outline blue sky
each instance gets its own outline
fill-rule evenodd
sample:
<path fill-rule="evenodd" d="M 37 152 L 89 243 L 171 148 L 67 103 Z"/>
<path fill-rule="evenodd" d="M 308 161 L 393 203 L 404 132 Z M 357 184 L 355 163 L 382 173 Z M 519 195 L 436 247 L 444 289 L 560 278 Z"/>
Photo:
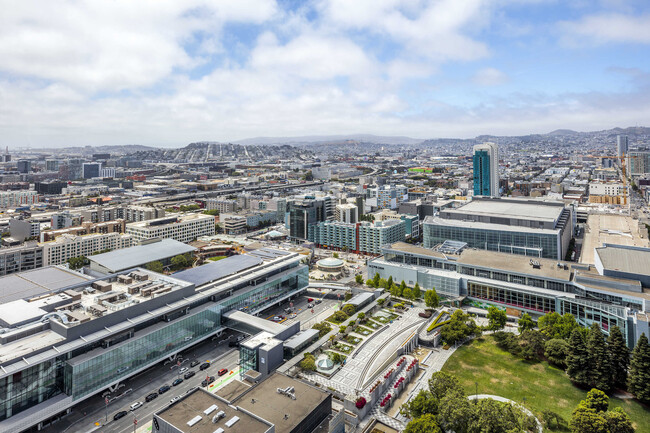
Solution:
<path fill-rule="evenodd" d="M 369 133 L 423 138 L 542 133 L 561 128 L 587 131 L 646 124 L 650 116 L 650 7 L 646 1 L 604 0 L 431 0 L 248 0 L 178 1 L 166 0 L 20 1 L 0 0 L 0 146 L 47 146 L 121 144 L 180 146 L 196 140 L 234 141 L 247 137 Z"/>

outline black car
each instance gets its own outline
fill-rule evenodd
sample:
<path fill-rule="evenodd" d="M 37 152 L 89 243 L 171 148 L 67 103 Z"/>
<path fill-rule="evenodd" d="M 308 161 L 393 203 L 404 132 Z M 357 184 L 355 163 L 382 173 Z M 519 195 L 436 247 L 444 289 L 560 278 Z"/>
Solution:
<path fill-rule="evenodd" d="M 192 377 L 196 374 L 195 371 L 189 371 L 185 373 L 184 378 L 184 379 L 188 379 Z"/>
<path fill-rule="evenodd" d="M 116 421 L 127 415 L 129 413 L 126 411 L 120 411 L 114 415 L 114 420 Z"/>
<path fill-rule="evenodd" d="M 191 362 L 190 367 L 194 367 L 200 363 L 198 360 L 195 360 Z"/>
<path fill-rule="evenodd" d="M 240 343 L 236 341 L 230 341 L 228 345 L 230 347 L 239 347 Z"/>
<path fill-rule="evenodd" d="M 160 388 L 159 387 L 158 393 L 161 394 L 165 393 L 166 392 L 170 389 L 170 387 L 169 385 L 165 385 Z"/>
<path fill-rule="evenodd" d="M 209 362 L 205 362 L 200 365 L 200 370 L 204 370 L 210 367 L 210 363 Z"/>
<path fill-rule="evenodd" d="M 210 384 L 214 382 L 216 380 L 214 376 L 210 376 L 206 379 L 205 379 L 201 382 L 201 386 L 206 387 Z"/>
<path fill-rule="evenodd" d="M 182 378 L 179 378 L 177 379 L 172 382 L 172 386 L 176 386 L 180 384 L 184 381 Z"/>
<path fill-rule="evenodd" d="M 149 393 L 145 398 L 146 402 L 150 402 L 159 396 L 158 395 L 157 393 Z"/>

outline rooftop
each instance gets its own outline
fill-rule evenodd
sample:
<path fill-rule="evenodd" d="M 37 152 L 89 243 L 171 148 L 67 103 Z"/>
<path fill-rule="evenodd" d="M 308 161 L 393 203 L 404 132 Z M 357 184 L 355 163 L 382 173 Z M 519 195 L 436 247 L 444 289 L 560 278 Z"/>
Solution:
<path fill-rule="evenodd" d="M 226 276 L 229 276 L 258 265 L 263 262 L 260 258 L 249 255 L 236 255 L 214 262 L 210 262 L 204 265 L 175 273 L 173 277 L 195 284 L 197 287 L 207 283 L 215 281 Z"/>
<path fill-rule="evenodd" d="M 617 245 L 606 245 L 596 249 L 596 253 L 600 259 L 604 269 L 609 270 L 613 270 L 633 274 L 650 275 L 650 249 L 646 248 L 630 247 L 624 247 Z"/>
<path fill-rule="evenodd" d="M 0 303 L 5 303 L 20 299 L 24 299 L 33 297 L 52 292 L 74 284 L 87 282 L 89 278 L 83 275 L 59 267 L 51 266 L 9 275 L 0 278 Z"/>
<path fill-rule="evenodd" d="M 475 199 L 464 205 L 456 209 L 448 209 L 443 212 L 464 214 L 467 213 L 478 214 L 488 216 L 514 218 L 553 222 L 557 220 L 564 208 L 564 203 L 560 202 L 539 201 L 531 200 L 517 200 L 501 198 L 502 199 Z"/>
<path fill-rule="evenodd" d="M 446 219 L 438 217 L 426 216 L 424 222 L 426 224 L 432 224 L 444 226 L 464 227 L 467 228 L 485 230 L 493 230 L 513 232 L 519 232 L 543 234 L 551 234 L 556 235 L 559 231 L 559 229 L 554 229 L 534 228 L 522 226 L 499 224 L 494 224 L 490 223 L 451 219 Z"/>
<path fill-rule="evenodd" d="M 331 397 L 328 393 L 279 373 L 275 373 L 241 396 L 233 403 L 274 424 L 276 433 L 291 432 L 325 400 Z M 293 386 L 295 399 L 283 394 L 278 393 L 277 388 L 285 389 Z"/>
<path fill-rule="evenodd" d="M 425 248 L 416 246 L 405 242 L 397 242 L 390 245 L 389 248 L 398 251 L 408 253 L 421 255 L 444 259 L 446 256 L 442 253 Z"/>
<path fill-rule="evenodd" d="M 172 425 L 182 432 L 201 433 L 213 433 L 220 428 L 229 433 L 248 433 L 265 432 L 269 430 L 271 426 L 244 412 L 236 410 L 203 389 L 198 388 L 156 414 L 156 416 Z M 214 423 L 212 421 L 213 417 L 222 410 L 225 416 Z M 237 422 L 226 428 L 226 423 L 235 417 L 239 418 Z M 190 426 L 190 420 L 197 421 Z"/>
<path fill-rule="evenodd" d="M 595 260 L 594 253 L 596 248 L 600 248 L 605 244 L 614 244 L 626 246 L 650 247 L 650 243 L 640 229 L 638 221 L 629 216 L 612 214 L 589 214 L 587 221 L 587 228 L 585 229 L 583 245 L 580 260 L 581 263 L 595 264 Z"/>
<path fill-rule="evenodd" d="M 153 261 L 161 260 L 181 254 L 195 251 L 197 249 L 184 243 L 171 239 L 163 239 L 163 240 L 100 254 L 89 257 L 89 260 L 113 272 L 117 272 L 128 269 L 140 266 Z"/>

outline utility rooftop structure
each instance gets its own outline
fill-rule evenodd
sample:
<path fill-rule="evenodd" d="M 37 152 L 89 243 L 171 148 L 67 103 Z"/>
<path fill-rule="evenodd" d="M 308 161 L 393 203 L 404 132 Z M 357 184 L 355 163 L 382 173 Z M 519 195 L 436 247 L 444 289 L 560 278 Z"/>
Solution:
<path fill-rule="evenodd" d="M 19 433 L 64 412 L 70 407 L 134 375 L 171 356 L 221 332 L 228 326 L 235 326 L 238 321 L 230 318 L 227 326 L 221 318 L 224 313 L 241 310 L 240 322 L 249 323 L 251 315 L 304 290 L 308 284 L 308 271 L 299 254 L 267 249 L 254 258 L 244 255 L 234 257 L 229 271 L 195 283 L 182 275 L 166 276 L 140 268 L 123 271 L 92 279 L 54 266 L 0 278 L 3 297 L 0 310 L 0 430 Z M 283 326 L 284 340 L 299 330 L 300 324 L 296 322 L 292 327 Z M 238 266 L 237 261 L 246 262 L 245 266 Z M 10 290 L 15 285 L 20 291 Z"/>
<path fill-rule="evenodd" d="M 427 217 L 424 222 L 424 247 L 433 248 L 449 239 L 467 243 L 469 247 L 536 257 L 563 259 L 573 233 L 573 215 L 571 209 L 560 201 L 527 200 L 479 197 L 456 209 L 442 209 L 437 217 Z"/>

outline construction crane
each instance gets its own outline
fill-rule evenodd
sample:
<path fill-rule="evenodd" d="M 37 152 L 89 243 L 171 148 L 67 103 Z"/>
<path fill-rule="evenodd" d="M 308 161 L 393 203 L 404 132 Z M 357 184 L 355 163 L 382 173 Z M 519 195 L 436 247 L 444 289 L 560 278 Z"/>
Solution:
<path fill-rule="evenodd" d="M 626 160 L 640 157 L 636 155 L 630 156 L 623 153 L 621 156 L 605 155 L 587 155 L 588 157 L 605 159 L 605 158 L 609 159 L 620 160 L 620 164 L 623 182 L 627 196 L 628 214 L 631 214 L 631 210 L 630 195 L 629 190 L 627 185 Z"/>

